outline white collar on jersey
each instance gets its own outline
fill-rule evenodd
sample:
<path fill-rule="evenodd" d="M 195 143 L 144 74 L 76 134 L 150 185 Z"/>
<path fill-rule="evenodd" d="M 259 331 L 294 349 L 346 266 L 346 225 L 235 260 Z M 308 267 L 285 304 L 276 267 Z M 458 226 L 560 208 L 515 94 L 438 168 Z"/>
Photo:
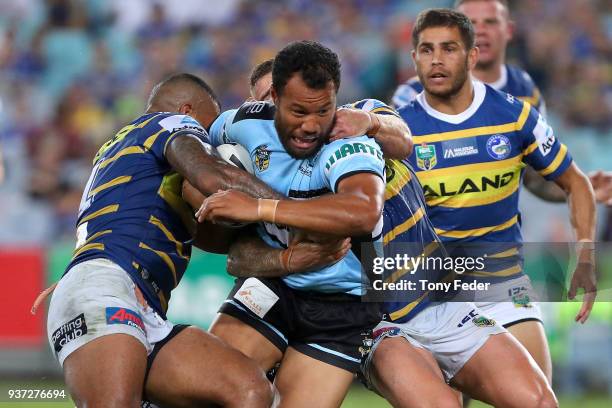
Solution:
<path fill-rule="evenodd" d="M 486 83 L 489 85 L 493 88 L 497 90 L 499 90 L 506 86 L 507 81 L 508 77 L 507 67 L 506 64 L 502 64 L 501 69 L 501 74 L 500 78 L 495 81 L 491 83 Z"/>
<path fill-rule="evenodd" d="M 473 80 L 474 96 L 473 100 L 469 107 L 464 111 L 455 115 L 447 114 L 437 111 L 428 104 L 426 100 L 424 91 L 419 94 L 416 99 L 418 103 L 422 106 L 426 113 L 435 118 L 452 124 L 459 124 L 470 118 L 478 109 L 484 101 L 486 93 L 486 87 L 482 82 Z"/>

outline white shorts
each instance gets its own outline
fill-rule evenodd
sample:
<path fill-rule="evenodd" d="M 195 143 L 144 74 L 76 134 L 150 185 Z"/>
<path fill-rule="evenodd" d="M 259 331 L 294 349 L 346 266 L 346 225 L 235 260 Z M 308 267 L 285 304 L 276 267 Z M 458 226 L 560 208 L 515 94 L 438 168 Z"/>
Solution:
<path fill-rule="evenodd" d="M 364 376 L 368 385 L 373 388 L 374 384 L 371 380 L 372 360 L 377 347 L 384 338 L 400 336 L 406 339 L 412 346 L 428 350 L 437 361 L 446 381 L 449 382 L 466 363 L 484 344 L 488 340 L 489 336 L 507 332 L 503 327 L 487 317 L 473 304 L 465 302 L 448 302 L 429 306 L 406 323 L 396 323 L 384 321 L 378 324 L 373 332 L 374 341 L 370 353 L 364 361 L 362 368 Z"/>
<path fill-rule="evenodd" d="M 62 366 L 65 358 L 80 347 L 95 339 L 106 335 L 120 333 L 131 335 L 139 340 L 150 354 L 156 344 L 168 336 L 174 325 L 163 318 L 147 305 L 142 305 L 138 300 L 135 293 L 136 287 L 129 275 L 120 267 L 108 259 L 93 259 L 75 265 L 59 282 L 53 293 L 50 304 L 47 322 L 47 333 L 50 345 Z"/>
<path fill-rule="evenodd" d="M 484 313 L 494 319 L 497 323 L 506 328 L 515 324 L 527 321 L 538 321 L 542 322 L 542 314 L 539 304 L 535 302 L 536 296 L 535 292 L 527 275 L 493 285 L 494 290 L 486 298 L 476 299 L 473 303 Z"/>

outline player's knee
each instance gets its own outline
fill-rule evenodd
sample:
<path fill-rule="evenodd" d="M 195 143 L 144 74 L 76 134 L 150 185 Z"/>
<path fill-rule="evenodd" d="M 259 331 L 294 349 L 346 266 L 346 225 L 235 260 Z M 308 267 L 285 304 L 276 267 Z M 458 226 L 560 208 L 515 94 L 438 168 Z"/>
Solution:
<path fill-rule="evenodd" d="M 537 408 L 558 408 L 559 406 L 558 402 L 553 392 L 549 388 L 545 388 L 540 394 L 538 398 Z"/>
<path fill-rule="evenodd" d="M 99 408 L 141 408 L 141 397 L 137 395 L 130 395 L 118 393 L 115 395 L 105 395 L 97 397 L 85 398 L 76 398 L 75 403 L 76 407 Z"/>
<path fill-rule="evenodd" d="M 448 392 L 440 393 L 436 395 L 432 396 L 429 406 L 433 408 L 461 408 L 462 406 L 457 395 L 456 395 L 451 391 Z"/>
<path fill-rule="evenodd" d="M 264 372 L 261 370 L 257 369 L 242 377 L 240 383 L 234 388 L 233 398 L 229 405 L 239 407 L 271 407 L 275 398 L 276 390 L 274 386 L 267 379 Z"/>

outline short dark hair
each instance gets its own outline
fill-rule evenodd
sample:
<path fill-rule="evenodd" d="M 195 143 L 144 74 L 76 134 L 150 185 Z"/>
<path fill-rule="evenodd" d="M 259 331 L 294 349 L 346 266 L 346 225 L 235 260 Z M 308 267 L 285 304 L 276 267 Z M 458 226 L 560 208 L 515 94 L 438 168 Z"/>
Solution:
<path fill-rule="evenodd" d="M 302 78 L 308 87 L 315 89 L 322 89 L 327 85 L 329 81 L 333 82 L 337 92 L 340 85 L 340 69 L 341 65 L 337 54 L 318 42 L 310 41 L 298 41 L 291 43 L 282 49 L 276 56 L 273 63 L 272 76 L 273 87 L 279 95 L 281 94 L 285 86 L 291 77 L 297 72 L 301 73 Z"/>
<path fill-rule="evenodd" d="M 263 77 L 268 74 L 272 72 L 273 65 L 274 59 L 268 59 L 255 66 L 251 72 L 249 80 L 250 86 L 252 89 L 257 82 Z"/>
<path fill-rule="evenodd" d="M 464 14 L 454 10 L 445 8 L 438 8 L 436 9 L 428 9 L 421 12 L 417 17 L 412 33 L 412 37 L 413 47 L 416 49 L 419 40 L 419 36 L 421 32 L 428 28 L 435 27 L 457 27 L 459 30 L 466 49 L 472 49 L 474 46 L 474 28 L 469 18 Z"/>
<path fill-rule="evenodd" d="M 179 73 L 173 74 L 164 79 L 159 85 L 160 87 L 168 85 L 178 84 L 182 82 L 189 82 L 201 88 L 205 93 L 209 95 L 212 100 L 220 109 L 221 105 L 219 100 L 212 88 L 205 80 L 193 74 L 182 72 L 184 73 Z"/>

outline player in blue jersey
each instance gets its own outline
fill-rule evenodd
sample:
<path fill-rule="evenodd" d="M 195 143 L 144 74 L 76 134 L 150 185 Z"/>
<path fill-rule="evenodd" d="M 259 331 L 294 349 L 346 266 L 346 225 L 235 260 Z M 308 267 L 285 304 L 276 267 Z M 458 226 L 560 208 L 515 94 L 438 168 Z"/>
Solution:
<path fill-rule="evenodd" d="M 282 254 L 272 258 L 270 263 L 281 262 L 287 276 L 282 279 L 249 278 L 239 279 L 210 330 L 268 368 L 283 358 L 275 383 L 286 406 L 339 406 L 358 367 L 361 356 L 359 351 L 364 335 L 381 318 L 378 304 L 361 302 L 359 296 L 363 291 L 361 267 L 357 254 L 362 246 L 380 239 L 384 180 L 382 151 L 374 140 L 365 136 L 350 140 L 338 140 L 325 145 L 337 116 L 335 98 L 340 81 L 339 62 L 335 54 L 319 44 L 305 41 L 291 44 L 279 52 L 274 62 L 272 95 L 275 105 L 262 102 L 246 104 L 237 110 L 224 113 L 210 126 L 213 144 L 231 141 L 242 144 L 254 159 L 255 174 L 291 200 L 257 201 L 233 191 L 216 194 L 206 200 L 200 211 L 200 218 L 221 219 L 227 218 L 266 222 L 257 227 L 260 237 Z M 291 238 L 294 227 L 320 237 L 321 233 L 337 238 L 353 236 L 352 251 L 335 264 L 307 273 L 291 273 L 292 261 Z M 371 128 L 375 120 L 367 112 L 361 112 Z M 384 108 L 394 115 L 395 123 L 400 126 L 398 118 L 390 108 Z"/>
<path fill-rule="evenodd" d="M 470 73 L 478 58 L 478 50 L 474 45 L 473 27 L 465 15 L 445 9 L 426 11 L 419 16 L 413 32 L 413 58 L 425 90 L 416 100 L 400 109 L 399 113 L 410 125 L 416 148 L 410 159 L 423 186 L 431 219 L 442 241 L 493 245 L 511 243 L 520 244 L 521 238 L 518 220 L 518 190 L 523 167 L 528 163 L 548 179 L 553 180 L 567 192 L 577 241 L 590 244 L 594 237 L 594 211 L 593 194 L 587 179 L 572 161 L 565 146 L 558 142 L 552 130 L 536 110 L 508 94 L 501 94 L 483 83 L 470 80 Z M 529 359 L 498 355 L 492 362 L 482 358 L 497 343 L 515 344 L 504 334 L 492 337 L 451 379 L 451 383 L 476 398 L 501 406 L 536 406 L 528 398 L 543 399 L 553 404 L 549 388 L 541 371 L 526 382 L 515 363 L 530 366 Z M 489 257 L 484 271 L 465 274 L 473 279 L 499 283 L 499 287 L 511 289 L 528 286 L 523 275 L 520 253 L 511 250 L 506 253 Z M 587 292 L 577 320 L 586 321 L 595 299 L 594 262 L 591 249 L 579 244 L 578 252 L 579 264 L 572 278 L 569 294 L 572 298 L 579 287 Z M 521 392 L 527 399 L 519 403 L 519 396 L 501 393 L 502 387 L 498 380 Z M 505 303 L 513 304 L 512 299 L 498 298 L 488 302 L 494 305 Z M 498 361 L 504 361 L 505 370 L 499 371 Z"/>
<path fill-rule="evenodd" d="M 99 150 L 80 205 L 77 227 L 77 245 L 71 262 L 55 290 L 49 307 L 48 324 L 49 341 L 64 371 L 66 383 L 78 406 L 109 407 L 139 407 L 142 396 L 162 406 L 198 406 L 209 403 L 238 407 L 251 406 L 266 407 L 271 405 L 274 394 L 261 369 L 243 355 L 212 336 L 192 326 L 174 325 L 166 319 L 165 314 L 172 289 L 180 282 L 192 252 L 190 243 L 197 225 L 190 209 L 180 196 L 182 179 L 187 178 L 201 193 L 211 193 L 220 189 L 235 188 L 258 197 L 272 198 L 278 194 L 260 181 L 213 156 L 204 127 L 209 125 L 219 112 L 219 105 L 210 87 L 201 79 L 189 74 L 177 74 L 157 85 L 151 93 L 146 113 L 122 129 Z"/>

